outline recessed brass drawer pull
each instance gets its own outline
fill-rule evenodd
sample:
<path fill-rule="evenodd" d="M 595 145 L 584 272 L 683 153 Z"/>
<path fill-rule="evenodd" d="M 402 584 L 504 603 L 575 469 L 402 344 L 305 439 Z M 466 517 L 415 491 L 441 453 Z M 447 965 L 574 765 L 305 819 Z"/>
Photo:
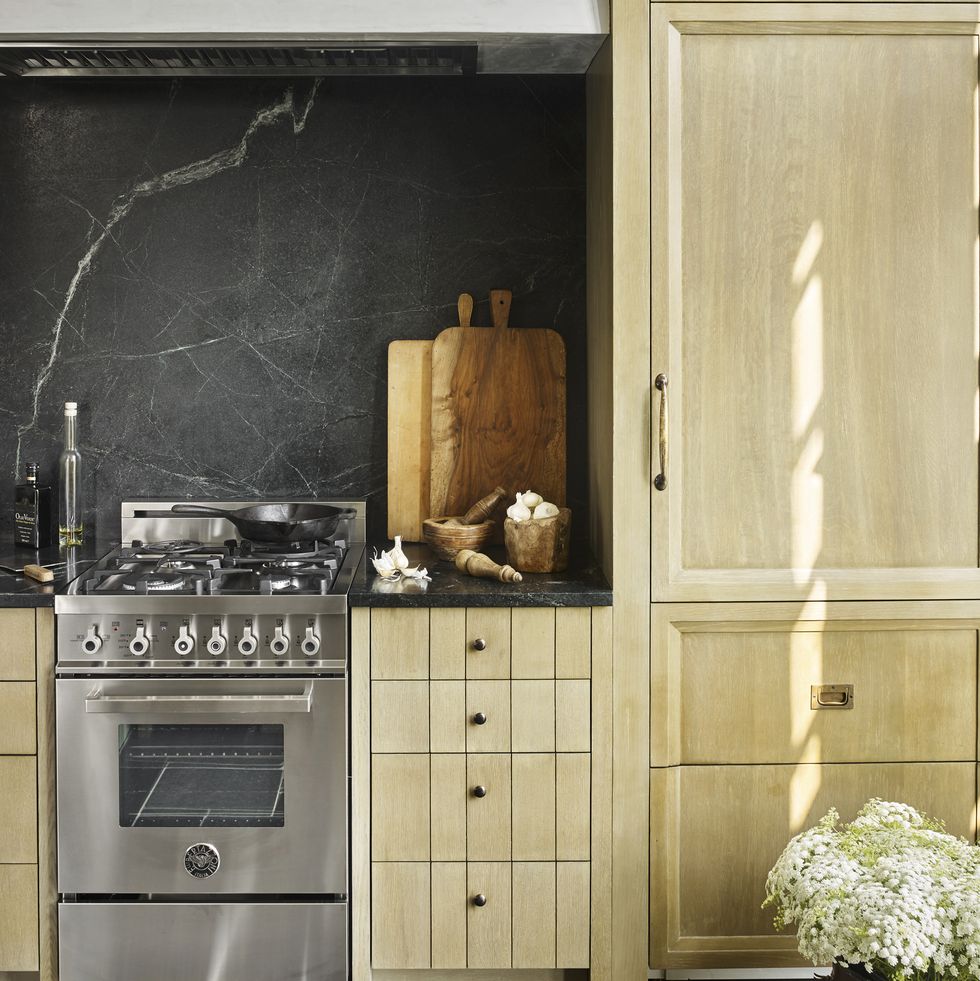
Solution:
<path fill-rule="evenodd" d="M 849 684 L 842 685 L 817 685 L 811 686 L 811 709 L 852 709 L 854 704 L 853 697 L 853 685 Z"/>

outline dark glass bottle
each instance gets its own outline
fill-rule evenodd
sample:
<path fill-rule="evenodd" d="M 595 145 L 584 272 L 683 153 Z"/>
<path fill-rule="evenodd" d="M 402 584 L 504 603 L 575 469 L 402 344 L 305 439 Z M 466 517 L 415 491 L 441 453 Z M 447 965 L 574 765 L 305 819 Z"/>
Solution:
<path fill-rule="evenodd" d="M 15 493 L 15 545 L 27 548 L 38 549 L 50 546 L 53 540 L 53 525 L 52 494 L 50 488 L 37 485 L 38 464 L 28 464 L 25 483 L 17 485 Z"/>

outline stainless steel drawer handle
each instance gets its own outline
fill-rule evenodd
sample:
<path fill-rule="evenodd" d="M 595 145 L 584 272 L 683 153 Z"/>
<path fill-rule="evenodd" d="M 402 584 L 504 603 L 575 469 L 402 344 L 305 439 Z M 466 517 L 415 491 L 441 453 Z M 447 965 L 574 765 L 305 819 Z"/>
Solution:
<path fill-rule="evenodd" d="M 817 685 L 811 686 L 811 710 L 830 709 L 853 709 L 854 704 L 853 695 L 853 684 L 839 684 L 837 685 Z"/>
<path fill-rule="evenodd" d="M 655 387 L 661 394 L 659 421 L 659 454 L 660 472 L 654 479 L 654 487 L 659 491 L 664 491 L 667 486 L 667 476 L 669 459 L 668 444 L 668 379 L 665 373 L 659 373 L 655 379 Z"/>
<path fill-rule="evenodd" d="M 301 694 L 212 695 L 105 695 L 99 692 L 85 698 L 85 712 L 99 714 L 251 714 L 308 713 L 312 710 L 313 696 L 313 684 L 308 683 Z"/>
<path fill-rule="evenodd" d="M 479 907 L 484 907 L 487 903 L 487 897 L 483 894 L 478 894 L 474 896 L 472 901 L 474 906 Z"/>

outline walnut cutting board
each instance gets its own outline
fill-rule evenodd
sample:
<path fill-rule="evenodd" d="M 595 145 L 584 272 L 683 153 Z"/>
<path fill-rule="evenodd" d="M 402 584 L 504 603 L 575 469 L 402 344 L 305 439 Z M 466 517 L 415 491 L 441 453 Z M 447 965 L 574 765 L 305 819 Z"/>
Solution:
<path fill-rule="evenodd" d="M 433 343 L 432 362 L 430 514 L 435 516 L 463 514 L 471 504 L 502 484 L 511 496 L 530 487 L 557 505 L 565 504 L 566 462 L 566 382 L 564 341 L 552 329 L 521 329 L 508 327 L 511 292 L 500 290 L 490 292 L 493 328 L 457 327 L 442 330 Z"/>

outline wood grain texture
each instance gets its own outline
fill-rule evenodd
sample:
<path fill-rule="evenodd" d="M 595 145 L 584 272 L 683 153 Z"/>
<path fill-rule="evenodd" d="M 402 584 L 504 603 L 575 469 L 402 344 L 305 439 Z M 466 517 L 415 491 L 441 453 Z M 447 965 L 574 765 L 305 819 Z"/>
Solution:
<path fill-rule="evenodd" d="M 511 676 L 516 679 L 540 678 L 546 679 L 555 677 L 556 652 L 556 610 L 549 608 L 517 608 L 512 611 L 512 631 Z"/>
<path fill-rule="evenodd" d="M 431 421 L 431 514 L 436 515 L 461 515 L 476 501 L 500 484 L 511 497 L 518 491 L 532 488 L 557 505 L 565 504 L 565 419 L 566 409 L 564 340 L 551 329 L 520 329 L 503 326 L 488 328 L 450 328 L 441 332 L 433 342 Z"/>
<path fill-rule="evenodd" d="M 555 682 L 544 680 L 516 680 L 511 683 L 512 717 L 512 748 L 514 752 L 554 752 L 556 747 L 555 736 L 556 725 Z M 587 713 L 583 725 L 588 725 Z"/>
<path fill-rule="evenodd" d="M 556 762 L 554 754 L 515 753 L 511 758 L 512 776 L 512 854 L 514 861 L 554 861 L 556 856 Z M 548 964 L 523 966 L 549 966 Z"/>
<path fill-rule="evenodd" d="M 392 608 L 372 610 L 371 635 L 371 678 L 377 680 L 426 680 L 429 676 L 429 611 L 425 609 L 408 609 Z"/>
<path fill-rule="evenodd" d="M 463 679 L 466 674 L 465 662 L 466 642 L 466 610 L 462 608 L 432 608 L 430 612 L 430 678 L 435 679 Z"/>
<path fill-rule="evenodd" d="M 371 611 L 367 608 L 351 609 L 350 670 L 351 838 L 351 887 L 350 904 L 351 926 L 351 981 L 371 981 L 371 921 L 372 913 L 371 890 L 371 819 L 370 699 Z"/>
<path fill-rule="evenodd" d="M 591 790 L 590 771 L 593 758 L 588 754 L 559 753 L 556 757 L 556 800 L 557 804 L 556 837 L 556 855 L 559 860 L 588 861 L 590 857 Z"/>
<path fill-rule="evenodd" d="M 429 714 L 430 692 L 429 684 L 424 681 L 374 681 L 371 686 L 371 748 L 374 753 L 427 753 L 430 748 L 430 718 Z"/>
<path fill-rule="evenodd" d="M 36 864 L 17 864 L 13 865 L 0 865 L 0 972 L 30 972 L 39 970 L 38 901 L 38 868 Z"/>
<path fill-rule="evenodd" d="M 462 861 L 466 859 L 466 812 L 468 791 L 466 757 L 462 754 L 433 754 L 430 759 L 431 787 L 431 858 L 435 861 Z"/>
<path fill-rule="evenodd" d="M 28 681 L 35 679 L 35 609 L 8 609 L 0 611 L 0 680 L 17 680 Z"/>
<path fill-rule="evenodd" d="M 472 862 L 509 862 L 511 858 L 511 758 L 510 754 L 467 754 L 466 826 L 467 830 L 467 858 Z M 476 797 L 472 790 L 479 785 L 487 789 L 484 797 Z"/>
<path fill-rule="evenodd" d="M 555 640 L 555 678 L 589 678 L 591 674 L 591 622 L 592 610 L 587 607 L 571 607 L 556 609 Z"/>
<path fill-rule="evenodd" d="M 430 856 L 430 758 L 424 754 L 371 754 L 371 855 L 374 862 L 428 861 Z"/>
<path fill-rule="evenodd" d="M 25 864 L 36 865 L 38 860 L 37 795 L 37 762 L 34 756 L 2 756 L 0 760 L 0 864 Z"/>
<path fill-rule="evenodd" d="M 554 862 L 515 862 L 512 867 L 512 966 L 516 969 L 556 966 L 556 867 Z"/>
<path fill-rule="evenodd" d="M 400 534 L 406 542 L 422 541 L 422 521 L 430 515 L 430 477 L 432 340 L 413 341 L 399 340 L 390 343 L 388 349 L 388 384 L 387 533 L 390 540 Z"/>
<path fill-rule="evenodd" d="M 466 748 L 467 720 L 466 707 L 466 687 L 464 681 L 430 681 L 429 686 L 430 724 L 430 746 L 432 752 L 449 753 L 463 753 Z"/>
<path fill-rule="evenodd" d="M 467 896 L 466 865 L 462 862 L 433 862 L 431 869 L 432 895 L 431 900 L 431 964 L 434 969 L 466 968 L 466 936 Z"/>
<path fill-rule="evenodd" d="M 665 137 L 654 142 L 654 368 L 669 374 L 671 475 L 666 494 L 653 494 L 654 540 L 669 543 L 654 554 L 655 599 L 792 599 L 820 587 L 829 598 L 908 598 L 939 594 L 952 577 L 978 595 L 975 319 L 976 41 L 955 22 L 945 37 L 932 30 L 937 22 L 959 20 L 956 5 L 850 5 L 654 4 L 652 33 L 654 120 Z M 902 82 L 911 75 L 927 80 L 910 95 Z M 839 180 L 843 160 L 850 178 Z"/>
<path fill-rule="evenodd" d="M 429 968 L 431 960 L 431 923 L 430 910 L 431 884 L 429 864 L 420 862 L 375 862 L 372 866 L 372 962 L 373 968 Z"/>
<path fill-rule="evenodd" d="M 761 910 L 766 875 L 790 837 L 815 824 L 833 806 L 849 821 L 870 797 L 904 801 L 945 821 L 951 833 L 972 836 L 976 825 L 975 763 L 839 764 L 801 764 L 762 766 L 689 766 L 651 770 L 651 896 L 651 964 L 670 968 L 767 967 L 802 965 L 794 933 L 774 934 L 770 910 Z M 717 802 L 724 801 L 725 821 L 717 821 Z"/>
<path fill-rule="evenodd" d="M 470 899 L 479 893 L 487 897 L 486 905 L 477 908 L 470 900 L 467 907 L 467 963 L 469 968 L 509 968 L 511 964 L 511 865 L 506 862 L 470 862 L 467 866 L 468 895 Z"/>
<path fill-rule="evenodd" d="M 466 748 L 469 753 L 506 752 L 511 751 L 511 695 L 510 684 L 505 681 L 466 681 Z M 483 724 L 477 724 L 474 717 L 480 712 L 487 718 Z"/>
<path fill-rule="evenodd" d="M 36 673 L 37 695 L 37 815 L 38 859 L 39 970 L 40 981 L 58 981 L 58 969 L 56 797 L 55 697 L 54 665 L 55 661 L 54 611 L 50 608 L 36 610 Z"/>
<path fill-rule="evenodd" d="M 0 754 L 35 754 L 37 745 L 36 686 L 34 682 L 0 682 Z"/>
<path fill-rule="evenodd" d="M 590 716 L 591 694 L 589 681 L 561 679 L 555 682 L 555 703 L 556 750 L 560 752 L 573 753 L 589 752 L 591 745 L 591 720 Z"/>
<path fill-rule="evenodd" d="M 556 966 L 563 968 L 586 967 L 590 962 L 590 866 L 588 862 L 558 862 L 556 868 L 556 922 L 557 926 L 556 947 Z"/>
<path fill-rule="evenodd" d="M 505 679 L 510 677 L 511 667 L 511 610 L 498 608 L 468 608 L 466 612 L 466 678 Z M 482 650 L 477 648 L 476 641 L 486 642 Z"/>
<path fill-rule="evenodd" d="M 980 602 L 915 602 L 895 603 L 849 602 L 822 603 L 656 604 L 651 653 L 651 703 L 662 707 L 651 723 L 650 763 L 657 766 L 685 762 L 811 762 L 951 760 L 975 758 L 977 732 L 976 659 L 977 633 L 980 628 Z M 810 710 L 811 684 L 855 684 L 854 709 L 846 711 Z M 935 718 L 956 720 L 936 727 Z"/>

